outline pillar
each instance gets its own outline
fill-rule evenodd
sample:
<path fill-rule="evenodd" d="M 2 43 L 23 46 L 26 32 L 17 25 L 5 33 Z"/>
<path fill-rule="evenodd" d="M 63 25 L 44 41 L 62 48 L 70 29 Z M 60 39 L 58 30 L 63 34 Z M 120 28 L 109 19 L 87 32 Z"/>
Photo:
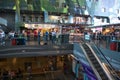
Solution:
<path fill-rule="evenodd" d="M 17 33 L 20 29 L 20 6 L 19 8 L 20 1 L 19 0 L 15 0 L 16 9 L 15 16 L 15 30 Z"/>
<path fill-rule="evenodd" d="M 45 23 L 48 22 L 48 12 L 46 11 L 44 11 L 44 21 Z"/>

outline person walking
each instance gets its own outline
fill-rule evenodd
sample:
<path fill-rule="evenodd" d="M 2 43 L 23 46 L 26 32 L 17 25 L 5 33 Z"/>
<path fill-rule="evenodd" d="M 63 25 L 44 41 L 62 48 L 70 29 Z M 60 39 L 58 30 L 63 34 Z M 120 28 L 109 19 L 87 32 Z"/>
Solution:
<path fill-rule="evenodd" d="M 4 31 L 0 29 L 0 45 L 3 45 L 4 47 L 5 43 L 5 32 Z"/>
<path fill-rule="evenodd" d="M 40 45 L 40 38 L 41 40 L 40 36 L 41 38 L 41 33 L 39 29 L 38 34 L 38 45 Z"/>
<path fill-rule="evenodd" d="M 49 33 L 47 30 L 45 33 L 45 40 L 48 41 Z"/>
<path fill-rule="evenodd" d="M 60 44 L 60 31 L 57 31 L 56 34 L 56 43 L 59 44 Z"/>
<path fill-rule="evenodd" d="M 54 31 L 50 32 L 52 33 L 52 44 L 55 44 L 56 38 L 56 32 Z"/>
<path fill-rule="evenodd" d="M 34 30 L 34 39 L 36 42 L 37 38 L 37 30 Z"/>

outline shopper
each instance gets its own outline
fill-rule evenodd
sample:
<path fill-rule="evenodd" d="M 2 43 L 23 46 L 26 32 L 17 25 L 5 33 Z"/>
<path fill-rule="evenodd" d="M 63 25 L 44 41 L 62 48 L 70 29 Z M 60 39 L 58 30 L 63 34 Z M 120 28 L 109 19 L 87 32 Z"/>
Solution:
<path fill-rule="evenodd" d="M 52 32 L 50 30 L 49 35 L 49 41 L 53 40 L 52 39 Z"/>
<path fill-rule="evenodd" d="M 34 39 L 36 42 L 37 38 L 37 30 L 34 30 Z"/>
<path fill-rule="evenodd" d="M 47 30 L 45 33 L 45 41 L 48 41 L 49 33 Z"/>
<path fill-rule="evenodd" d="M 41 31 L 39 29 L 38 34 L 38 45 L 40 45 L 41 35 Z"/>
<path fill-rule="evenodd" d="M 56 38 L 56 32 L 54 30 L 50 33 L 52 33 L 52 44 L 55 44 Z"/>
<path fill-rule="evenodd" d="M 60 31 L 56 32 L 56 43 L 59 44 L 60 44 Z"/>
<path fill-rule="evenodd" d="M 30 41 L 30 30 L 28 30 L 27 33 L 27 40 Z"/>
<path fill-rule="evenodd" d="M 5 45 L 5 35 L 4 31 L 0 29 L 0 43 L 1 45 Z"/>

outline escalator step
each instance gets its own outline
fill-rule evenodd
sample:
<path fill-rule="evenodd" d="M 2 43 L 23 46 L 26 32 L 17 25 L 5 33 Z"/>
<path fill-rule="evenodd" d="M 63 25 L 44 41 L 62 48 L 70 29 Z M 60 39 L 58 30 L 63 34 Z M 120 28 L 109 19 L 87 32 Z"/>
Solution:
<path fill-rule="evenodd" d="M 98 72 L 103 71 L 100 67 L 95 67 Z"/>
<path fill-rule="evenodd" d="M 95 67 L 97 70 L 98 71 L 103 71 L 101 67 L 99 66 L 95 66 Z"/>
<path fill-rule="evenodd" d="M 93 61 L 91 62 L 96 66 L 98 63 L 99 62 Z"/>
<path fill-rule="evenodd" d="M 104 77 L 102 77 L 102 80 L 108 80 L 108 78 Z"/>
<path fill-rule="evenodd" d="M 85 50 L 87 54 L 94 54 L 90 51 L 89 51 Z"/>
<path fill-rule="evenodd" d="M 87 50 L 85 51 L 89 54 L 94 54 L 90 51 L 92 50 Z"/>
<path fill-rule="evenodd" d="M 86 50 L 85 51 L 90 52 L 92 51 L 88 49 L 84 49 Z"/>
<path fill-rule="evenodd" d="M 83 46 L 84 48 L 88 48 L 89 47 Z"/>
<path fill-rule="evenodd" d="M 93 57 L 89 57 L 91 61 L 95 60 L 95 61 L 97 60 Z"/>
<path fill-rule="evenodd" d="M 93 65 L 96 67 L 101 68 L 101 66 L 97 63 Z"/>
<path fill-rule="evenodd" d="M 99 74 L 104 75 L 104 74 L 103 70 L 98 70 Z"/>
<path fill-rule="evenodd" d="M 101 76 L 105 76 L 106 78 L 106 74 L 103 73 L 105 72 L 100 71 L 99 74 Z"/>
<path fill-rule="evenodd" d="M 92 60 L 92 64 L 94 64 L 94 66 L 97 66 L 95 67 L 99 66 L 100 67 L 98 64 L 98 62 L 93 62 Z"/>
<path fill-rule="evenodd" d="M 93 54 L 89 53 L 91 54 L 88 54 L 88 56 L 93 57 L 95 58 Z"/>
<path fill-rule="evenodd" d="M 103 73 L 105 72 L 100 71 L 99 74 L 101 76 L 102 80 L 108 80 L 108 77 L 107 79 L 106 74 Z"/>
<path fill-rule="evenodd" d="M 95 58 L 94 61 L 91 62 L 95 64 L 95 65 L 99 65 L 99 64 L 96 60 Z"/>

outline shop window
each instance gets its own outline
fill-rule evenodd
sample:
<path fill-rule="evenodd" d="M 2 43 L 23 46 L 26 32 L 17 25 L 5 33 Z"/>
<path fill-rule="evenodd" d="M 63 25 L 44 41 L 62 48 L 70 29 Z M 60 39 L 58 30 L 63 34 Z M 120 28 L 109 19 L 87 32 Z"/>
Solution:
<path fill-rule="evenodd" d="M 32 16 L 29 16 L 29 22 L 32 22 Z"/>
<path fill-rule="evenodd" d="M 22 21 L 25 22 L 26 21 L 26 17 L 24 16 L 22 16 Z"/>
<path fill-rule="evenodd" d="M 39 17 L 37 15 L 35 18 L 35 22 L 38 22 L 39 21 Z"/>

